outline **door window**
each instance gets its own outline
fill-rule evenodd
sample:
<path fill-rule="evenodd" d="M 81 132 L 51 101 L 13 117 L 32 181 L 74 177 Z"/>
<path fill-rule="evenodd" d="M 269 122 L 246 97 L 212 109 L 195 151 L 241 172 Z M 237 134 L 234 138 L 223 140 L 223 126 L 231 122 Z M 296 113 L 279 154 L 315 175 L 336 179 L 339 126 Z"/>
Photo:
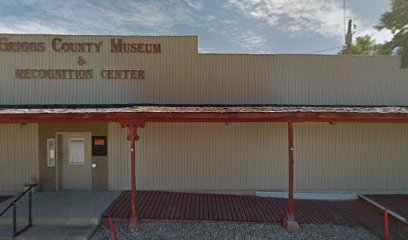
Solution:
<path fill-rule="evenodd" d="M 69 165 L 85 165 L 85 139 L 83 138 L 70 138 L 69 141 Z"/>

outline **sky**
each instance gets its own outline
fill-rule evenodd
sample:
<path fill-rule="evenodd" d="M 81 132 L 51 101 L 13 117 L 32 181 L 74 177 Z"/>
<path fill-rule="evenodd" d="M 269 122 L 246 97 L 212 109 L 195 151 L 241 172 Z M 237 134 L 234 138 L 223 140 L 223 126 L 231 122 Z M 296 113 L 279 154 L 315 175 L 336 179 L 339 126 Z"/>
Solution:
<path fill-rule="evenodd" d="M 368 34 L 375 38 L 377 42 L 384 42 L 392 37 L 391 33 L 386 30 L 379 32 L 374 27 L 379 21 L 382 14 L 390 8 L 390 0 L 346 0 L 346 8 L 343 12 L 343 0 L 149 0 L 0 0 L 0 33 L 92 34 L 121 35 L 199 35 L 199 51 L 205 53 L 301 54 L 336 54 L 344 43 L 344 12 L 347 19 L 351 18 L 356 26 L 354 37 L 361 36 Z"/>

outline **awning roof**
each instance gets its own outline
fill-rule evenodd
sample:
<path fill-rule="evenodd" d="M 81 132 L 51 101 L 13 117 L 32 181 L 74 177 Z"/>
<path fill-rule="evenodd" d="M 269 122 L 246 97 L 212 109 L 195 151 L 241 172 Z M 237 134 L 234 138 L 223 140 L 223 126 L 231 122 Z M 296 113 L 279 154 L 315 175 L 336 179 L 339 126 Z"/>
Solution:
<path fill-rule="evenodd" d="M 301 106 L 279 105 L 177 105 L 128 104 L 124 105 L 0 105 L 0 122 L 88 122 L 131 121 L 154 122 L 197 122 L 201 121 L 218 122 L 285 122 L 289 121 L 300 122 L 395 122 L 408 123 L 408 106 Z"/>
<path fill-rule="evenodd" d="M 357 113 L 408 113 L 408 106 L 306 106 L 284 105 L 144 105 L 131 105 L 127 104 L 125 105 L 4 105 L 0 105 L 0 114 L 10 114 L 33 113 L 37 114 L 44 113 L 56 114 L 57 113 L 104 113 L 123 112 L 130 113 L 134 112 L 157 113 L 260 113 L 283 112 L 310 112 Z"/>

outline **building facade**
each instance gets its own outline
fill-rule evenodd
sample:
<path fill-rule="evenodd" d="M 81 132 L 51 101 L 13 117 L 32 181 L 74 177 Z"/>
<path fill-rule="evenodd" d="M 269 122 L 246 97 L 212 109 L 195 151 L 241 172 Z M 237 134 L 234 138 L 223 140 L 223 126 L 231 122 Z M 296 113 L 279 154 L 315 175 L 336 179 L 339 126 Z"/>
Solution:
<path fill-rule="evenodd" d="M 408 106 L 408 69 L 402 69 L 399 56 L 378 56 L 374 57 L 354 56 L 290 55 L 206 54 L 198 53 L 198 38 L 193 36 L 166 37 L 120 36 L 19 35 L 1 34 L 0 39 L 0 106 L 0 128 L 0 193 L 7 194 L 22 191 L 25 185 L 36 182 L 43 191 L 53 191 L 77 189 L 88 190 L 123 190 L 131 188 L 131 164 L 127 129 L 121 127 L 120 120 L 92 121 L 92 116 L 84 122 L 54 119 L 42 120 L 42 113 L 37 113 L 34 121 L 30 109 L 52 109 L 63 113 L 66 109 L 90 107 L 104 109 L 114 106 L 146 105 L 195 106 L 214 106 L 220 108 L 227 106 L 330 106 L 379 108 L 392 106 L 404 108 Z M 285 122 L 196 121 L 192 122 L 162 121 L 145 121 L 144 128 L 138 130 L 140 139 L 136 142 L 136 189 L 144 190 L 252 193 L 256 191 L 288 191 L 288 143 L 287 126 Z M 294 126 L 294 155 L 295 161 L 294 190 L 300 192 L 408 193 L 408 124 L 404 122 L 345 122 L 298 121 Z M 8 111 L 19 108 L 19 122 L 7 121 Z"/>

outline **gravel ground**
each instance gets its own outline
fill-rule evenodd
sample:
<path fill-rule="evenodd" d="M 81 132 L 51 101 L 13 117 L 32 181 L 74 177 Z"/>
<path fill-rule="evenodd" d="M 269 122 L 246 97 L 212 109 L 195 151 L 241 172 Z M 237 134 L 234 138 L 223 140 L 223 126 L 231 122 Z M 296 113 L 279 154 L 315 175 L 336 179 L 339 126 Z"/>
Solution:
<path fill-rule="evenodd" d="M 206 223 L 184 223 L 162 222 L 147 222 L 140 224 L 138 232 L 128 231 L 126 223 L 114 223 L 119 240 L 128 239 L 153 239 L 157 240 L 176 239 L 184 239 L 188 240 L 195 239 L 218 239 L 247 240 L 264 240 L 268 239 L 285 240 L 312 239 L 351 240 L 355 239 L 361 240 L 378 239 L 362 228 L 353 228 L 344 226 L 324 225 L 301 225 L 302 232 L 298 233 L 288 233 L 278 224 L 257 224 L 216 222 Z M 90 240 L 109 239 L 113 239 L 110 229 L 104 225 L 100 225 Z"/>

